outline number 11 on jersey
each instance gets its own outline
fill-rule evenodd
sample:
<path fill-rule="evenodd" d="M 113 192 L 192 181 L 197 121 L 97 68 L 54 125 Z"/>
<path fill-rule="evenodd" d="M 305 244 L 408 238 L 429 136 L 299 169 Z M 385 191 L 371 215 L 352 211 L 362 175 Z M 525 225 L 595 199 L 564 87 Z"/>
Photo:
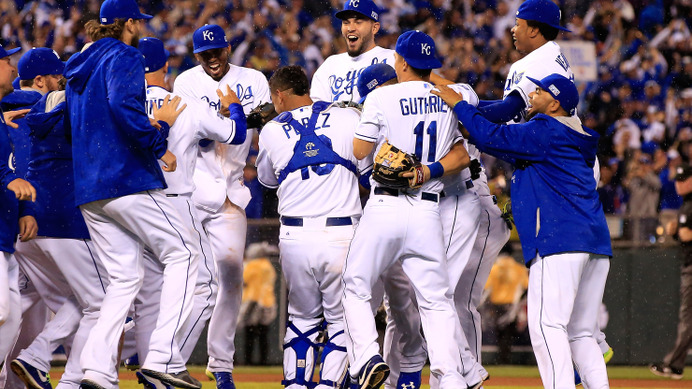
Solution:
<path fill-rule="evenodd" d="M 432 121 L 425 130 L 425 121 L 421 121 L 414 127 L 414 133 L 416 137 L 415 154 L 419 161 L 423 162 L 423 148 L 424 138 L 427 133 L 429 140 L 427 158 L 427 162 L 435 162 L 436 152 L 437 130 L 437 125 L 436 121 Z"/>

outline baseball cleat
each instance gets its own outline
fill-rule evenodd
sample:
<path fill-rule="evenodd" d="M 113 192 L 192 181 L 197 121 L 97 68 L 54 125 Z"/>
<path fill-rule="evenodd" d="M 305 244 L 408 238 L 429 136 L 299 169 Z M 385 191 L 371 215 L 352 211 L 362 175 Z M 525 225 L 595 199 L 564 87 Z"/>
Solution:
<path fill-rule="evenodd" d="M 649 365 L 649 370 L 654 374 L 658 376 L 669 378 L 670 378 L 671 374 L 671 368 L 667 367 L 660 363 L 656 363 L 658 364 L 653 364 Z"/>
<path fill-rule="evenodd" d="M 213 372 L 213 376 L 215 377 L 216 385 L 217 389 L 235 389 L 233 378 L 231 372 Z"/>
<path fill-rule="evenodd" d="M 605 363 L 608 364 L 612 358 L 614 354 L 612 347 L 608 347 L 610 348 L 603 354 Z"/>
<path fill-rule="evenodd" d="M 481 381 L 473 385 L 468 386 L 468 389 L 481 389 L 483 384 L 483 381 Z"/>
<path fill-rule="evenodd" d="M 132 371 L 136 371 L 140 369 L 140 363 L 138 358 L 138 354 L 135 354 L 124 360 L 123 364 L 126 369 Z"/>
<path fill-rule="evenodd" d="M 206 376 L 210 381 L 214 381 L 215 379 L 214 375 L 209 369 L 205 369 L 205 374 Z"/>
<path fill-rule="evenodd" d="M 105 388 L 94 381 L 87 379 L 83 379 L 80 384 L 80 389 L 105 389 Z"/>
<path fill-rule="evenodd" d="M 401 372 L 397 381 L 396 389 L 419 389 L 421 386 L 421 371 L 414 372 Z"/>
<path fill-rule="evenodd" d="M 164 383 L 175 387 L 187 389 L 200 389 L 202 385 L 198 380 L 191 376 L 187 370 L 184 370 L 178 373 L 165 373 L 147 369 L 142 369 L 141 372 L 144 376 L 157 379 Z"/>
<path fill-rule="evenodd" d="M 357 382 L 351 384 L 352 388 L 363 389 L 375 389 L 380 388 L 389 375 L 390 371 L 389 367 L 384 361 L 380 355 L 375 355 L 368 361 L 359 374 Z"/>
<path fill-rule="evenodd" d="M 141 372 L 137 371 L 136 376 L 138 380 L 138 383 L 142 384 L 145 389 L 174 389 L 171 385 L 166 384 L 159 380 L 158 379 L 144 376 Z"/>
<path fill-rule="evenodd" d="M 48 374 L 36 368 L 30 364 L 20 359 L 16 359 L 12 361 L 10 366 L 12 371 L 23 381 L 28 389 L 52 389 L 52 388 Z"/>

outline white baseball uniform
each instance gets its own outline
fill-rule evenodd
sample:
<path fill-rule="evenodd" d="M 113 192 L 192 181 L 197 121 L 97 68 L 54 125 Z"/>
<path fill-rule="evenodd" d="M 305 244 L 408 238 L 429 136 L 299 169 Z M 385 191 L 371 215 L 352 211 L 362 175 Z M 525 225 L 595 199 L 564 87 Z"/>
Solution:
<path fill-rule="evenodd" d="M 473 190 L 473 185 L 469 169 L 464 169 L 461 173 L 440 178 L 444 184 L 444 196 L 440 201 L 440 216 L 442 223 L 450 287 L 455 290 L 459 287 L 461 274 L 468 263 L 477 236 L 481 210 L 479 197 Z M 460 333 L 457 340 L 462 358 L 462 364 L 474 366 L 474 368 L 464 368 L 466 381 L 472 384 L 479 382 L 481 378 L 478 374 L 480 367 L 474 355 L 470 353 L 467 337 Z M 474 105 L 478 104 L 478 97 L 471 87 L 465 84 L 458 84 L 455 88 L 463 94 L 465 100 Z M 388 317 L 386 338 L 390 336 L 397 338 L 401 335 Z M 387 387 L 395 387 L 400 372 L 393 369 L 387 382 Z M 411 369 L 402 369 L 402 371 L 417 371 L 422 369 L 422 364 Z M 437 387 L 439 383 L 435 378 L 431 376 L 431 387 Z M 400 352 L 399 348 L 393 348 L 395 355 Z M 396 359 L 401 357 L 386 358 L 388 364 L 390 359 Z"/>
<path fill-rule="evenodd" d="M 356 57 L 352 57 L 347 53 L 336 54 L 327 58 L 314 73 L 311 84 L 310 97 L 315 101 L 350 101 L 359 102 L 360 96 L 357 87 L 357 83 L 358 77 L 363 70 L 371 65 L 379 63 L 386 63 L 394 67 L 394 50 L 384 48 L 377 46 Z"/>
<path fill-rule="evenodd" d="M 18 267 L 13 254 L 4 251 L 0 251 L 0 348 L 0 356 L 5 356 L 9 352 L 13 345 L 19 332 L 19 328 L 21 319 L 20 302 L 20 294 L 18 288 Z"/>
<path fill-rule="evenodd" d="M 209 325 L 207 344 L 209 357 L 208 369 L 213 372 L 229 372 L 233 370 L 234 343 L 242 292 L 242 263 L 246 239 L 247 223 L 244 210 L 251 198 L 249 189 L 244 186 L 242 174 L 254 133 L 250 130 L 243 145 L 231 146 L 216 143 L 201 150 L 193 177 L 197 189 L 193 194 L 193 201 L 198 209 L 202 211 L 200 218 L 209 238 L 218 278 L 218 295 Z M 225 92 L 226 84 L 236 93 L 246 114 L 253 108 L 270 100 L 268 83 L 263 74 L 258 71 L 229 64 L 230 69 L 220 81 L 216 81 L 206 74 L 201 65 L 186 71 L 175 79 L 174 94 L 191 101 L 202 101 L 217 110 L 221 107 L 215 90 L 220 89 Z"/>
<path fill-rule="evenodd" d="M 264 186 L 278 188 L 279 212 L 281 216 L 280 245 L 282 270 L 288 286 L 288 301 L 289 325 L 284 340 L 284 385 L 288 388 L 300 388 L 311 382 L 317 349 L 315 342 L 324 319 L 329 339 L 322 354 L 322 364 L 318 389 L 338 387 L 345 378 L 347 362 L 343 318 L 341 272 L 357 222 L 362 214 L 357 176 L 359 172 L 370 166 L 366 161 L 357 167 L 358 162 L 353 155 L 353 135 L 360 118 L 360 112 L 352 108 L 340 108 L 317 102 L 314 106 L 305 106 L 290 111 L 290 115 L 304 127 L 313 114 L 313 107 L 326 108 L 316 116 L 314 133 L 322 145 L 307 138 L 311 129 L 296 128 L 294 124 L 276 119 L 265 126 L 260 135 L 260 152 L 257 160 L 258 178 Z M 317 150 L 313 157 L 304 157 L 303 145 Z M 328 154 L 324 163 L 317 164 L 309 159 Z M 333 151 L 336 155 L 326 150 L 321 152 L 325 147 Z"/>
<path fill-rule="evenodd" d="M 168 148 L 177 158 L 178 168 L 173 172 L 163 172 L 168 186 L 164 191 L 190 228 L 202 261 L 199 266 L 191 317 L 183 327 L 176 340 L 180 348 L 183 359 L 188 360 L 207 322 L 211 316 L 217 295 L 217 281 L 214 263 L 208 238 L 201 224 L 198 212 L 192 201 L 192 194 L 195 189 L 193 178 L 199 148 L 198 144 L 201 139 L 210 139 L 224 143 L 231 142 L 236 134 L 236 126 L 234 121 L 220 116 L 203 101 L 185 99 L 180 104 L 187 104 L 187 109 L 183 111 L 169 131 Z M 145 359 L 149 340 L 156 323 L 135 312 L 135 327 L 139 357 Z M 143 288 L 135 302 L 135 310 L 154 311 L 155 307 L 143 307 L 148 304 L 158 305 L 160 298 L 160 288 Z M 147 113 L 152 116 L 154 106 L 160 107 L 169 92 L 158 86 L 148 86 L 147 91 Z M 158 264 L 145 264 L 145 272 L 148 280 L 161 277 L 163 268 Z M 153 262 L 157 260 L 148 249 L 144 255 Z"/>
<path fill-rule="evenodd" d="M 371 318 L 370 303 L 372 289 L 380 275 L 394 262 L 401 261 L 403 269 L 413 285 L 419 305 L 422 325 L 429 347 L 432 374 L 439 377 L 443 388 L 468 386 L 462 375 L 462 367 L 457 343 L 450 341 L 460 329 L 451 299 L 453 292 L 449 286 L 439 203 L 444 184 L 438 179 L 432 179 L 417 190 L 402 192 L 378 186 L 373 179 L 372 194 L 365 208 L 363 217 L 357 229 L 347 258 L 343 276 L 345 285 L 343 302 L 351 376 L 357 376 L 367 361 L 379 353 L 375 323 Z M 461 139 L 456 117 L 443 101 L 430 93 L 434 85 L 421 81 L 411 81 L 377 89 L 368 95 L 355 138 L 377 144 L 376 149 L 386 140 L 403 151 L 416 154 L 424 164 L 436 162 L 449 152 L 453 144 Z"/>

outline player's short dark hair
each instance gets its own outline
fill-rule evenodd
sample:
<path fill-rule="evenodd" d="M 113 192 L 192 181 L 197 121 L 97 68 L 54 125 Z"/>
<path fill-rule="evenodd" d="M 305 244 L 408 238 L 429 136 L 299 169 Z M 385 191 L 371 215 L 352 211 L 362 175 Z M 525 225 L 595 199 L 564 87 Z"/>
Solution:
<path fill-rule="evenodd" d="M 21 80 L 19 81 L 20 85 L 20 87 L 33 87 L 34 83 L 34 79 L 31 79 L 27 80 Z"/>
<path fill-rule="evenodd" d="M 425 78 L 429 77 L 432 71 L 432 69 L 419 69 L 414 67 L 409 64 L 409 67 L 414 74 L 421 78 Z"/>
<path fill-rule="evenodd" d="M 560 30 L 547 24 L 531 20 L 526 20 L 528 27 L 538 28 L 540 33 L 546 40 L 551 41 L 555 40 L 557 37 Z"/>
<path fill-rule="evenodd" d="M 85 25 L 85 30 L 88 37 L 94 42 L 100 39 L 109 37 L 120 40 L 126 23 L 128 19 L 118 18 L 111 24 L 103 25 L 97 20 L 90 20 Z"/>
<path fill-rule="evenodd" d="M 300 66 L 295 65 L 291 65 L 280 68 L 274 72 L 269 81 L 269 87 L 272 92 L 278 90 L 282 91 L 292 89 L 294 94 L 299 96 L 303 96 L 309 93 L 310 85 L 306 73 Z"/>

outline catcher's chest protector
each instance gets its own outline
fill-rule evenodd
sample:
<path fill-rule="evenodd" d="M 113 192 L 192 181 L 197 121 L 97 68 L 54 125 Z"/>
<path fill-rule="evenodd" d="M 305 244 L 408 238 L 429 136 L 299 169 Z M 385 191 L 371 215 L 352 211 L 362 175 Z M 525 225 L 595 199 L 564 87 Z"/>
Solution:
<path fill-rule="evenodd" d="M 320 113 L 326 109 L 330 104 L 325 102 L 315 102 L 312 107 L 312 114 L 306 126 L 297 121 L 290 112 L 285 112 L 279 115 L 275 120 L 281 123 L 289 123 L 296 131 L 300 137 L 294 148 L 294 152 L 286 167 L 279 173 L 278 182 L 280 185 L 290 173 L 311 166 L 316 167 L 324 165 L 332 167 L 337 164 L 343 166 L 358 176 L 358 170 L 354 163 L 340 156 L 332 150 L 332 145 L 328 138 L 321 136 L 315 135 L 315 126 Z M 303 171 L 304 175 L 309 173 L 307 171 Z"/>

